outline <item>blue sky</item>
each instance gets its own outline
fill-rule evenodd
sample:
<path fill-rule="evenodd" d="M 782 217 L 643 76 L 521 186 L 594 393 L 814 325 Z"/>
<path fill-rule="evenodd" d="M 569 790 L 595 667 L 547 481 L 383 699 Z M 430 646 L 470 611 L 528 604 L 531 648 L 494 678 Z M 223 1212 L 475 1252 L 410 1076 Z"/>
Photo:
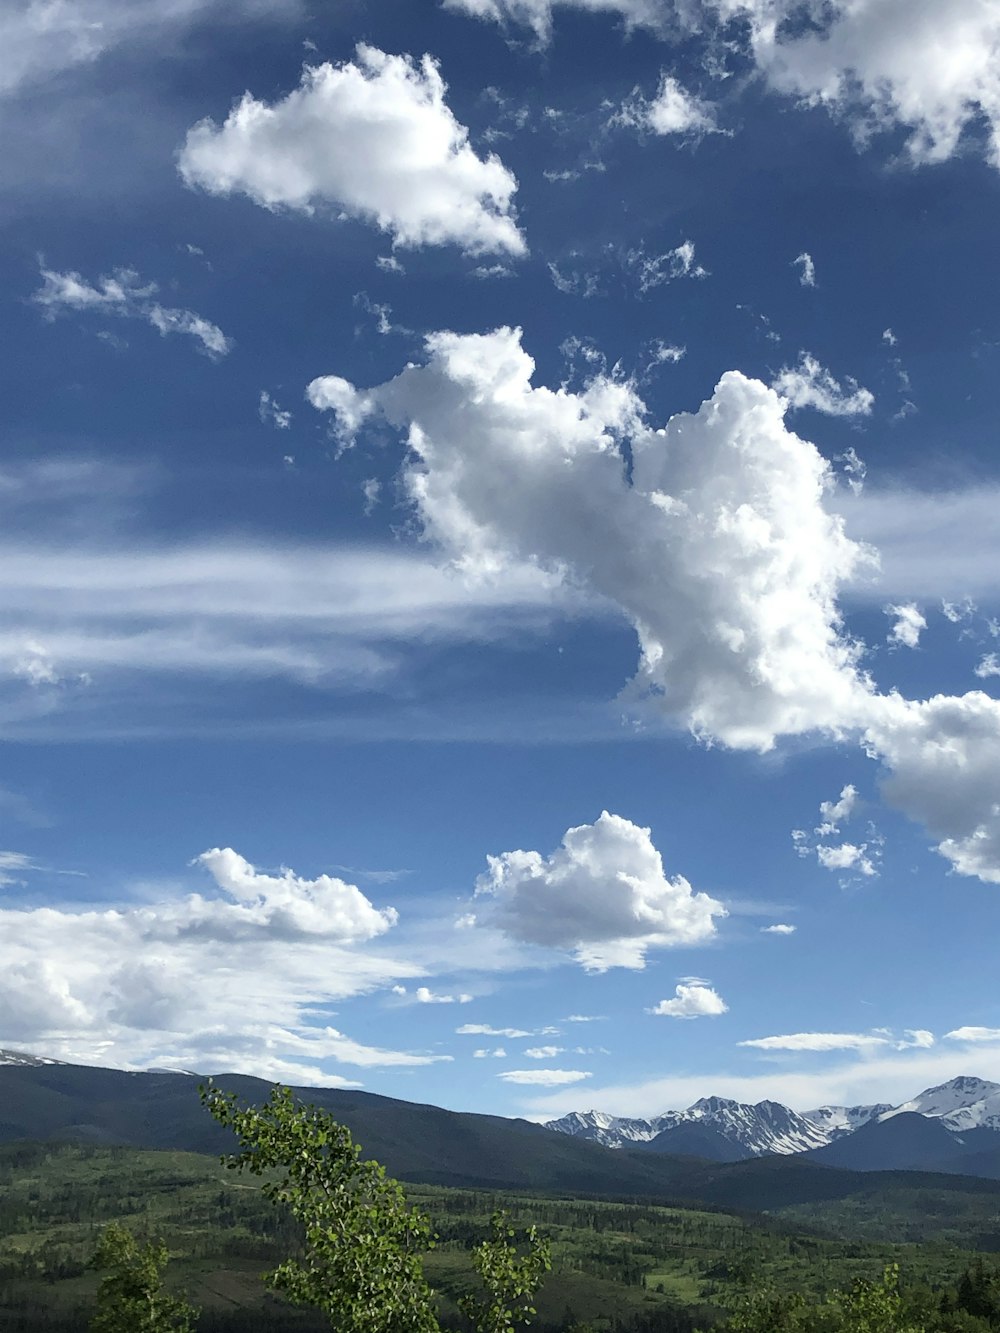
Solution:
<path fill-rule="evenodd" d="M 996 446 L 1000 82 L 996 1 L 508 0 L 347 4 L 321 16 L 290 0 L 83 0 L 71 10 L 20 0 L 0 21 L 3 404 L 0 714 L 5 742 L 0 780 L 0 1044 L 82 1062 L 253 1072 L 295 1083 L 352 1086 L 461 1109 L 542 1116 L 584 1107 L 647 1115 L 714 1093 L 795 1105 L 899 1099 L 962 1071 L 1000 1079 L 1000 1003 L 994 969 L 1000 913 L 1000 482 Z"/>

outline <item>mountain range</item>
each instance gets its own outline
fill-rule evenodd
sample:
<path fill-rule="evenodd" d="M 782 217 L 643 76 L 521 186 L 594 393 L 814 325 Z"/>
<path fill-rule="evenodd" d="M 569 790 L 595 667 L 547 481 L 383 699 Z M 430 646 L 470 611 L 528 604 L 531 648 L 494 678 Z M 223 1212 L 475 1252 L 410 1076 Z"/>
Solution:
<path fill-rule="evenodd" d="M 771 1100 L 752 1105 L 716 1097 L 705 1097 L 686 1110 L 649 1119 L 616 1117 L 595 1111 L 573 1113 L 545 1126 L 522 1120 L 452 1111 L 353 1090 L 314 1088 L 292 1089 L 302 1100 L 322 1106 L 348 1127 L 369 1155 L 384 1163 L 392 1174 L 413 1181 L 470 1186 L 567 1190 L 579 1194 L 685 1198 L 762 1209 L 774 1202 L 842 1197 L 865 1172 L 930 1172 L 1000 1182 L 1000 1085 L 967 1076 L 930 1089 L 897 1106 L 825 1107 L 801 1114 Z M 182 1070 L 125 1071 L 64 1063 L 24 1053 L 0 1050 L 0 1143 L 26 1139 L 68 1140 L 220 1154 L 233 1142 L 200 1106 L 198 1076 Z M 266 1100 L 271 1086 L 266 1080 L 233 1074 L 217 1076 L 217 1084 L 257 1103 Z"/>
<path fill-rule="evenodd" d="M 762 1156 L 808 1154 L 811 1160 L 861 1170 L 894 1168 L 963 1171 L 1000 1178 L 1000 1084 L 964 1075 L 924 1091 L 900 1105 L 826 1106 L 800 1113 L 772 1100 L 749 1104 L 718 1097 L 705 1097 L 681 1111 L 668 1111 L 653 1118 L 618 1117 L 598 1111 L 574 1112 L 546 1123 L 547 1128 L 612 1149 L 638 1149 L 653 1153 L 692 1155 L 724 1163 Z"/>

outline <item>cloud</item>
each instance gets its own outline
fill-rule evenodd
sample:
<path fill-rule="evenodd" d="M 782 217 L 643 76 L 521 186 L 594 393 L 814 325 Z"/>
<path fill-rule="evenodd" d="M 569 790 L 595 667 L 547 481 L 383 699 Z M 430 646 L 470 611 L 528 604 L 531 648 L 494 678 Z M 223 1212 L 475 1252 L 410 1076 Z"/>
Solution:
<path fill-rule="evenodd" d="M 708 276 L 707 270 L 695 262 L 695 246 L 689 239 L 674 248 L 659 255 L 648 255 L 643 247 L 626 251 L 622 260 L 625 270 L 635 275 L 639 293 L 643 295 L 660 286 L 680 278 L 688 277 L 698 279 Z M 678 360 L 677 356 L 668 354 L 668 359 Z"/>
<path fill-rule="evenodd" d="M 978 690 L 959 697 L 937 695 L 924 701 L 910 701 L 893 694 L 881 700 L 876 720 L 867 731 L 868 743 L 888 767 L 889 775 L 883 785 L 883 795 L 907 816 L 923 824 L 938 841 L 937 850 L 959 873 L 1000 885 L 1000 806 L 995 795 L 1000 788 L 1000 702 Z"/>
<path fill-rule="evenodd" d="M 423 1004 L 450 1004 L 455 1003 L 464 1004 L 472 1001 L 472 996 L 464 993 L 457 995 L 435 993 L 426 987 L 418 987 L 415 992 L 417 1002 Z"/>
<path fill-rule="evenodd" d="M 513 1084 L 552 1087 L 576 1083 L 592 1076 L 590 1072 L 548 1069 L 505 1070 L 496 1077 Z"/>
<path fill-rule="evenodd" d="M 309 879 L 290 870 L 263 873 L 232 849 L 214 849 L 196 859 L 199 870 L 208 872 L 211 892 L 148 891 L 137 904 L 0 909 L 0 1042 L 71 1060 L 136 1067 L 167 1065 L 210 1071 L 237 1070 L 300 1083 L 343 1083 L 338 1065 L 366 1068 L 422 1066 L 448 1058 L 419 1051 L 403 1051 L 362 1044 L 327 1022 L 331 1004 L 421 975 L 422 968 L 371 949 L 397 922 L 395 909 L 375 906 L 354 886 L 325 873 Z"/>
<path fill-rule="evenodd" d="M 263 679 L 282 679 L 313 691 L 390 689 L 407 665 L 399 646 L 496 639 L 509 625 L 543 624 L 565 600 L 556 580 L 528 567 L 474 585 L 418 551 L 370 547 L 221 540 L 210 544 L 152 545 L 144 535 L 112 533 L 103 513 L 74 512 L 68 523 L 82 533 L 46 544 L 31 530 L 35 515 L 29 514 L 23 539 L 13 531 L 20 491 L 15 477 L 0 492 L 7 534 L 0 543 L 0 682 L 15 690 L 26 723 L 67 727 L 70 716 L 96 730 L 149 725 L 165 711 L 173 714 L 172 726 L 199 725 L 191 706 L 223 680 L 231 686 Z M 51 497 L 58 497 L 58 477 L 38 478 Z M 103 475 L 110 496 L 116 483 L 112 473 L 99 469 L 95 482 Z M 44 513 L 49 532 L 58 533 L 60 524 Z M 105 543 L 99 547 L 91 533 L 101 532 Z"/>
<path fill-rule="evenodd" d="M 523 1052 L 524 1056 L 533 1059 L 551 1059 L 556 1057 L 563 1052 L 564 1048 L 552 1045 L 525 1048 Z"/>
<path fill-rule="evenodd" d="M 623 105 L 613 118 L 612 123 L 637 127 L 660 136 L 675 135 L 694 137 L 718 131 L 715 107 L 687 91 L 674 76 L 665 71 L 661 76 L 657 92 L 652 100 L 648 100 L 637 92 Z"/>
<path fill-rule="evenodd" d="M 638 632 L 640 668 L 622 698 L 638 714 L 680 723 L 704 740 L 765 752 L 780 738 L 812 733 L 860 736 L 869 754 L 885 763 L 887 797 L 940 838 L 938 849 L 962 872 L 1000 883 L 1000 809 L 988 798 L 1000 782 L 1000 703 L 980 692 L 910 703 L 897 694 L 879 695 L 858 667 L 862 646 L 843 633 L 837 597 L 846 583 L 874 561 L 871 550 L 848 536 L 843 518 L 826 504 L 833 488 L 830 467 L 813 446 L 788 430 L 783 417 L 791 399 L 736 372 L 727 372 L 697 414 L 676 414 L 661 431 L 652 429 L 634 384 L 598 372 L 580 392 L 532 386 L 534 363 L 522 348 L 520 330 L 502 328 L 486 335 L 432 334 L 426 339 L 426 365 L 410 365 L 392 381 L 363 391 L 334 376 L 313 381 L 307 392 L 315 406 L 334 411 L 346 432 L 381 417 L 405 435 L 408 451 L 399 479 L 427 538 L 436 541 L 469 579 L 487 579 L 525 563 L 619 607 Z M 837 407 L 846 393 L 806 358 L 805 377 Z M 850 394 L 861 411 L 865 392 L 854 386 Z M 624 466 L 622 446 L 630 451 L 631 475 Z M 968 796 L 961 806 L 945 786 Z"/>
<path fill-rule="evenodd" d="M 818 1032 L 781 1035 L 741 1041 L 736 1043 L 741 1047 L 770 1051 L 823 1052 L 850 1050 L 863 1051 L 891 1045 L 890 1039 L 882 1035 L 850 1033 L 826 1033 Z"/>
<path fill-rule="evenodd" d="M 830 870 L 854 870 L 867 877 L 877 876 L 878 872 L 872 860 L 867 854 L 868 844 L 857 845 L 845 842 L 836 846 L 830 845 L 818 845 L 815 849 L 820 866 Z"/>
<path fill-rule="evenodd" d="M 832 416 L 870 415 L 875 396 L 868 390 L 859 386 L 853 379 L 848 378 L 844 388 L 811 354 L 802 351 L 798 367 L 783 367 L 771 385 L 787 402 L 791 409 L 810 408 Z"/>
<path fill-rule="evenodd" d="M 473 1051 L 473 1058 L 507 1058 L 507 1051 L 502 1047 L 496 1047 L 491 1051 L 485 1048 L 480 1048 Z"/>
<path fill-rule="evenodd" d="M 943 1034 L 946 1040 L 950 1040 L 969 1043 L 1000 1043 L 1000 1028 L 991 1028 L 979 1026 L 964 1026 Z"/>
<path fill-rule="evenodd" d="M 833 502 L 854 537 L 879 549 L 880 561 L 877 569 L 858 570 L 863 576 L 850 587 L 851 597 L 881 603 L 887 601 L 946 602 L 953 613 L 960 616 L 964 598 L 992 598 L 1000 594 L 1000 528 L 995 519 L 1000 500 L 1000 489 L 992 484 L 958 490 L 865 489 L 862 496 L 841 492 Z"/>
<path fill-rule="evenodd" d="M 792 262 L 792 266 L 799 266 L 800 270 L 799 279 L 801 285 L 808 287 L 816 287 L 815 268 L 814 261 L 808 252 L 802 251 Z"/>
<path fill-rule="evenodd" d="M 915 164 L 945 161 L 956 149 L 964 130 L 982 117 L 990 128 L 988 158 L 1000 166 L 1000 75 L 993 55 L 1000 35 L 1000 16 L 989 0 L 912 0 L 904 5 L 883 0 L 835 0 L 825 8 L 822 24 L 799 27 L 797 31 L 784 21 L 795 11 L 791 0 L 724 0 L 717 6 L 724 12 L 743 12 L 750 21 L 752 54 L 773 89 L 846 117 L 860 143 L 899 124 L 911 131 L 905 147 Z M 940 59 L 940 51 L 947 50 L 948 60 Z"/>
<path fill-rule="evenodd" d="M 652 1014 L 682 1019 L 692 1019 L 704 1016 L 718 1016 L 728 1012 L 728 1007 L 720 995 L 708 984 L 696 981 L 689 984 L 677 984 L 674 999 L 660 1001 L 656 1006 L 648 1011 Z"/>
<path fill-rule="evenodd" d="M 911 648 L 918 648 L 921 631 L 927 627 L 927 621 L 916 605 L 912 603 L 897 605 L 890 605 L 885 608 L 885 614 L 896 617 L 887 639 L 890 644 Z"/>
<path fill-rule="evenodd" d="M 227 19 L 252 17 L 273 18 L 293 15 L 299 10 L 297 0 L 228 0 L 224 5 L 218 0 L 131 0 L 125 5 L 116 0 L 54 0 L 13 0 L 0 11 L 0 92 L 9 95 L 62 71 L 95 62 L 108 51 L 125 44 L 140 42 L 161 45 L 164 37 L 215 14 Z"/>
<path fill-rule="evenodd" d="M 974 669 L 974 674 L 981 679 L 986 679 L 994 677 L 1000 677 L 1000 657 L 995 651 L 984 655 Z"/>
<path fill-rule="evenodd" d="M 715 934 L 714 917 L 725 915 L 723 906 L 703 893 L 695 893 L 684 876 L 666 879 L 660 854 L 650 840 L 650 831 L 605 811 L 595 823 L 568 829 L 560 848 L 547 858 L 534 851 L 514 851 L 488 857 L 489 871 L 477 880 L 476 895 L 491 901 L 485 920 L 518 941 L 553 948 L 570 949 L 587 971 L 605 971 L 612 967 L 643 968 L 648 949 L 701 943 Z"/>
<path fill-rule="evenodd" d="M 785 936 L 790 935 L 796 932 L 797 928 L 796 926 L 784 923 L 778 923 L 760 928 L 761 933 L 765 933 Z"/>
<path fill-rule="evenodd" d="M 840 825 L 850 819 L 856 805 L 858 797 L 857 788 L 852 784 L 846 784 L 841 790 L 839 798 L 836 802 L 822 801 L 819 808 L 822 822 L 814 831 L 819 835 L 828 836 L 839 832 Z"/>
<path fill-rule="evenodd" d="M 264 424 L 269 422 L 280 430 L 286 430 L 290 428 L 292 421 L 292 412 L 282 409 L 266 390 L 262 390 L 259 395 L 258 406 L 258 414 L 260 421 Z"/>
<path fill-rule="evenodd" d="M 509 1039 L 526 1038 L 536 1034 L 531 1031 L 511 1027 L 505 1028 L 496 1028 L 489 1025 L 479 1024 L 465 1024 L 455 1029 L 457 1035 L 468 1035 L 501 1036 Z"/>
<path fill-rule="evenodd" d="M 479 158 L 469 143 L 468 130 L 456 120 L 444 100 L 446 88 L 435 60 L 426 54 L 419 63 L 360 43 L 354 62 L 305 67 L 299 87 L 270 106 L 246 92 L 221 127 L 206 119 L 190 130 L 177 161 L 185 182 L 218 195 L 243 193 L 265 208 L 313 214 L 318 208 L 370 221 L 401 246 L 456 244 L 471 254 L 501 252 L 520 256 L 527 249 L 514 217 L 512 201 L 518 183 L 495 155 Z"/>
<path fill-rule="evenodd" d="M 869 551 L 846 536 L 843 521 L 824 506 L 831 483 L 829 467 L 813 446 L 786 430 L 783 403 L 775 392 L 735 371 L 727 373 L 698 414 L 677 414 L 662 431 L 650 428 L 634 386 L 598 373 L 580 393 L 531 385 L 534 364 L 521 345 L 521 331 L 503 328 L 486 335 L 432 334 L 427 338 L 427 360 L 379 387 L 360 391 L 335 375 L 313 380 L 307 394 L 316 407 L 334 412 L 347 432 L 380 416 L 406 434 L 410 452 L 400 479 L 427 536 L 438 542 L 469 577 L 491 577 L 514 562 L 528 561 L 617 604 L 637 629 L 642 657 L 629 699 L 730 747 L 768 751 L 778 736 L 827 730 L 838 735 L 864 714 L 870 688 L 857 671 L 858 647 L 841 634 L 836 597 L 840 585 L 871 559 Z M 625 476 L 618 440 L 631 447 L 631 480 Z"/>
<path fill-rule="evenodd" d="M 158 289 L 155 283 L 142 284 L 138 274 L 132 269 L 116 269 L 112 275 L 99 278 L 96 285 L 90 284 L 76 271 L 57 272 L 42 267 L 42 285 L 31 298 L 51 318 L 70 311 L 144 320 L 164 335 L 178 333 L 192 337 L 206 355 L 214 359 L 224 356 L 232 349 L 233 343 L 216 325 L 189 310 L 164 307 L 153 298 Z"/>
<path fill-rule="evenodd" d="M 981 121 L 988 127 L 987 158 L 1000 166 L 1000 77 L 994 55 L 1000 34 L 1000 17 L 990 0 L 832 0 L 809 9 L 810 22 L 802 23 L 802 7 L 793 0 L 598 0 L 445 0 L 448 6 L 482 19 L 514 22 L 531 28 L 540 42 L 550 39 L 555 6 L 618 14 L 628 27 L 640 25 L 656 30 L 702 33 L 718 21 L 737 18 L 745 21 L 749 54 L 773 91 L 845 118 L 860 146 L 868 144 L 874 135 L 901 126 L 910 132 L 905 149 L 914 164 L 942 162 L 956 151 L 964 133 Z"/>
<path fill-rule="evenodd" d="M 240 905 L 239 911 L 229 904 L 213 905 L 199 899 L 199 910 L 207 918 L 214 917 L 213 926 L 220 930 L 229 929 L 238 934 L 265 926 L 274 933 L 294 938 L 303 935 L 326 935 L 350 943 L 369 940 L 391 928 L 399 920 L 395 909 L 376 910 L 358 887 L 326 874 L 311 880 L 301 878 L 285 867 L 278 875 L 262 873 L 231 848 L 213 848 L 199 855 L 195 862 L 205 867 L 219 887 Z"/>

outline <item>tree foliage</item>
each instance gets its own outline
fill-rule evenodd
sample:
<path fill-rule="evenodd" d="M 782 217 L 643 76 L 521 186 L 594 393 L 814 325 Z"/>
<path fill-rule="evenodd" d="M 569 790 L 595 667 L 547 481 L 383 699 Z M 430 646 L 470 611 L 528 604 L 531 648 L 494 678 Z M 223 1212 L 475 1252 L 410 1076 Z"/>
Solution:
<path fill-rule="evenodd" d="M 481 1333 L 514 1333 L 515 1321 L 528 1323 L 536 1311 L 531 1301 L 551 1263 L 550 1248 L 547 1242 L 540 1239 L 534 1226 L 527 1231 L 527 1252 L 520 1256 L 516 1245 L 514 1229 L 510 1227 L 505 1213 L 498 1211 L 491 1216 L 491 1235 L 472 1251 L 473 1262 L 484 1289 L 484 1296 L 468 1295 L 459 1299 L 459 1307 Z"/>
<path fill-rule="evenodd" d="M 402 1186 L 376 1161 L 364 1160 L 348 1129 L 319 1107 L 297 1104 L 289 1088 L 276 1086 L 263 1106 L 241 1105 L 236 1095 L 209 1084 L 201 1088 L 202 1101 L 216 1120 L 236 1134 L 241 1150 L 222 1159 L 227 1167 L 261 1176 L 266 1197 L 287 1209 L 302 1226 L 302 1255 L 289 1257 L 264 1279 L 292 1301 L 321 1309 L 338 1333 L 439 1333 L 433 1293 L 423 1274 L 422 1255 L 435 1243 L 427 1217 L 407 1202 Z M 548 1246 L 530 1229 L 527 1253 L 520 1255 L 504 1214 L 494 1216 L 492 1235 L 473 1250 L 473 1261 L 484 1287 L 483 1297 L 466 1297 L 462 1307 L 476 1325 L 477 1333 L 509 1333 L 534 1311 L 529 1302 L 550 1265 Z"/>
<path fill-rule="evenodd" d="M 128 1229 L 117 1223 L 111 1223 L 103 1230 L 90 1265 L 106 1274 L 98 1288 L 97 1309 L 89 1324 L 90 1333 L 190 1333 L 199 1312 L 182 1298 L 169 1295 L 162 1289 L 162 1271 L 169 1259 L 167 1247 L 156 1243 L 140 1243 Z"/>

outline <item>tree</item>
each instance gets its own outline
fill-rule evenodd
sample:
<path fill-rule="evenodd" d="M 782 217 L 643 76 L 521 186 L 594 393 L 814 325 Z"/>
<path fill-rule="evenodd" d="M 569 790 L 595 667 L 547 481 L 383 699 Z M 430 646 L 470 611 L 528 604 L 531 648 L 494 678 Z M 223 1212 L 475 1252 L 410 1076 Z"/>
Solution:
<path fill-rule="evenodd" d="M 432 1291 L 423 1274 L 422 1254 L 434 1244 L 429 1219 L 407 1201 L 402 1187 L 377 1161 L 364 1160 L 348 1129 L 321 1108 L 296 1103 L 289 1088 L 275 1086 L 264 1106 L 240 1105 L 237 1097 L 209 1083 L 200 1088 L 202 1102 L 217 1121 L 234 1132 L 242 1150 L 222 1158 L 226 1166 L 262 1177 L 265 1196 L 289 1210 L 303 1227 L 303 1255 L 287 1259 L 264 1279 L 294 1302 L 319 1307 L 339 1333 L 439 1333 Z M 503 1215 L 494 1218 L 492 1236 L 473 1251 L 473 1260 L 486 1292 L 483 1299 L 468 1297 L 470 1317 L 480 1320 L 476 1333 L 506 1333 L 533 1311 L 528 1303 L 549 1265 L 548 1246 L 530 1229 L 527 1254 L 519 1256 Z"/>
<path fill-rule="evenodd" d="M 505 1213 L 498 1211 L 491 1218 L 491 1235 L 473 1250 L 473 1262 L 486 1294 L 482 1297 L 468 1295 L 459 1299 L 458 1304 L 463 1314 L 470 1318 L 481 1333 L 514 1333 L 515 1320 L 529 1322 L 536 1311 L 531 1301 L 541 1282 L 544 1273 L 551 1269 L 549 1242 L 540 1240 L 533 1225 L 527 1232 L 527 1253 L 519 1256 L 515 1242 L 515 1233 L 508 1223 Z"/>
<path fill-rule="evenodd" d="M 923 1333 L 922 1329 L 914 1325 L 904 1317 L 902 1296 L 899 1291 L 899 1265 L 892 1264 L 885 1268 L 880 1281 L 872 1282 L 861 1279 L 856 1281 L 850 1291 L 840 1296 L 839 1303 L 844 1313 L 846 1333 Z"/>
<path fill-rule="evenodd" d="M 156 1243 L 141 1244 L 128 1229 L 117 1223 L 111 1223 L 103 1231 L 89 1266 L 108 1273 L 100 1283 L 97 1298 L 97 1310 L 89 1325 L 90 1333 L 190 1333 L 199 1311 L 182 1298 L 169 1295 L 162 1288 L 162 1271 L 169 1259 L 167 1247 Z"/>

